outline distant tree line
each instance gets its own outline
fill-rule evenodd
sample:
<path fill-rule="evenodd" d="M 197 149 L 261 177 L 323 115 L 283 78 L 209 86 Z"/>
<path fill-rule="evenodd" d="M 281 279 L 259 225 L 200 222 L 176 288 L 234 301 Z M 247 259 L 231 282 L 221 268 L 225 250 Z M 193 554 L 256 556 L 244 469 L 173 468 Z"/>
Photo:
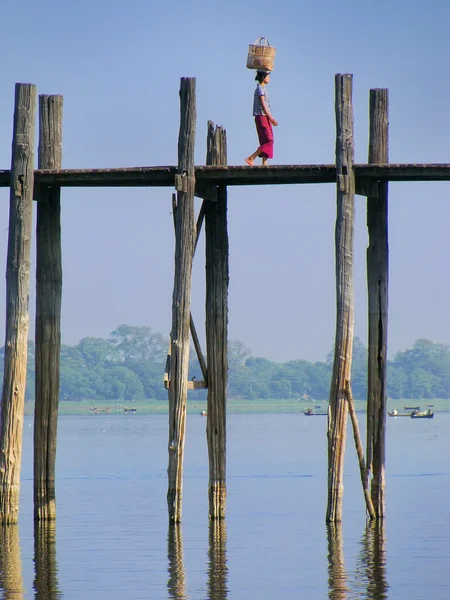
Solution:
<path fill-rule="evenodd" d="M 149 327 L 121 325 L 111 333 L 107 339 L 87 337 L 74 346 L 63 345 L 61 352 L 61 370 L 60 397 L 62 401 L 89 399 L 130 401 L 144 399 L 167 399 L 167 393 L 163 385 L 163 376 L 169 340 Z M 256 399 L 299 399 L 324 400 L 328 398 L 333 357 L 333 350 L 328 355 L 325 362 L 312 362 L 301 360 L 276 363 L 261 357 L 255 357 L 240 341 L 231 341 L 229 345 L 229 375 L 228 392 L 229 398 Z M 392 399 L 450 398 L 450 345 L 437 344 L 425 339 L 417 339 L 411 349 L 397 353 L 388 364 L 388 394 Z M 365 400 L 367 392 L 367 348 L 355 337 L 353 352 L 352 375 L 352 389 L 355 399 Z M 34 400 L 34 343 L 30 341 L 28 347 L 28 366 L 26 400 Z M 202 378 L 198 362 L 192 349 L 189 377 Z M 190 399 L 202 398 L 207 394 L 203 389 L 189 392 Z M 4 351 L 3 347 L 0 351 L 0 373 L 2 376 Z"/>

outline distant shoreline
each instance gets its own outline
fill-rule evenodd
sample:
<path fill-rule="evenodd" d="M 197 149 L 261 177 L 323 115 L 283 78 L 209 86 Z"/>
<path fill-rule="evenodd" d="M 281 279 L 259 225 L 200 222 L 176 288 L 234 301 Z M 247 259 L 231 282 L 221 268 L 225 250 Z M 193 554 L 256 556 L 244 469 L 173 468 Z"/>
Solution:
<path fill-rule="evenodd" d="M 59 415 L 64 416 L 88 415 L 94 417 L 102 415 L 112 416 L 121 414 L 131 418 L 138 415 L 156 415 L 168 414 L 168 402 L 156 400 L 142 400 L 134 402 L 112 401 L 86 401 L 61 401 L 59 405 Z M 287 413 L 302 414 L 308 407 L 317 412 L 327 412 L 327 401 L 315 401 L 311 402 L 294 400 L 257 399 L 259 400 L 227 400 L 227 414 L 262 413 Z M 415 400 L 394 400 L 388 399 L 388 412 L 395 408 L 400 412 L 404 412 L 404 405 L 420 405 L 422 410 L 432 405 L 431 409 L 435 412 L 450 412 L 450 399 L 435 399 L 423 401 Z M 206 400 L 188 400 L 187 407 L 188 414 L 199 414 L 207 409 Z M 355 401 L 355 408 L 358 413 L 366 413 L 366 401 Z M 25 416 L 34 415 L 34 402 L 25 402 Z M 136 413 L 125 413 L 125 409 L 136 408 Z M 97 407 L 100 411 L 97 415 L 89 409 Z M 109 412 L 104 412 L 107 407 Z M 314 406 L 320 406 L 317 410 Z"/>

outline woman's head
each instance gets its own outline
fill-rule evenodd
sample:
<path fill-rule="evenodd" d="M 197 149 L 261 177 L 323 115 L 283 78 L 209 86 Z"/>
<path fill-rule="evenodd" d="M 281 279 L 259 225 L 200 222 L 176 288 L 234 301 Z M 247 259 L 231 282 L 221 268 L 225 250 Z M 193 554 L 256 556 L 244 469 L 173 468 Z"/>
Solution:
<path fill-rule="evenodd" d="M 264 83 L 268 83 L 270 80 L 270 71 L 262 70 L 258 70 L 256 73 L 255 80 L 259 82 L 260 84 Z"/>

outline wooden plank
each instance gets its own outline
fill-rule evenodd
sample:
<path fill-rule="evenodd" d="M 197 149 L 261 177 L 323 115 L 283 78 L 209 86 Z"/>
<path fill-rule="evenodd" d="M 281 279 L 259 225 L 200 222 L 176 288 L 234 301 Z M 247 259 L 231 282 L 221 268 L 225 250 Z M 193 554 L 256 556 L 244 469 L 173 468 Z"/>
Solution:
<path fill-rule="evenodd" d="M 55 481 L 55 473 L 60 375 L 61 318 L 62 278 L 62 254 L 61 243 L 60 198 L 61 188 L 57 186 L 39 186 L 37 190 L 38 196 L 37 210 L 36 275 L 36 313 L 35 336 L 36 350 L 35 354 L 36 368 L 35 394 L 34 449 L 34 510 L 35 520 L 51 520 L 56 518 Z M 52 96 L 41 95 L 39 99 L 39 117 L 40 131 L 38 155 L 38 167 L 43 168 L 60 168 L 62 159 L 62 125 L 63 97 L 58 95 Z"/>
<path fill-rule="evenodd" d="M 195 180 L 194 157 L 196 113 L 195 78 L 182 78 L 180 90 L 180 124 L 178 144 L 178 174 L 187 176 L 187 191 L 177 191 L 174 283 L 172 309 L 171 347 L 169 401 L 169 444 L 168 487 L 167 497 L 169 517 L 172 522 L 181 522 L 182 506 L 184 444 L 185 440 L 187 388 L 190 342 L 189 332 L 190 328 L 191 282 L 195 237 L 194 200 Z"/>
<path fill-rule="evenodd" d="M 335 78 L 336 110 L 336 161 L 338 178 L 337 193 L 337 211 L 335 235 L 336 285 L 336 328 L 333 370 L 330 392 L 330 403 L 328 433 L 328 498 L 326 516 L 327 522 L 338 522 L 342 520 L 344 455 L 345 451 L 348 408 L 346 388 L 351 381 L 351 372 L 354 318 L 353 265 L 354 221 L 354 203 L 355 181 L 353 167 L 354 158 L 353 135 L 352 77 L 348 74 L 337 74 Z"/>
<path fill-rule="evenodd" d="M 35 176 L 36 184 L 57 185 L 66 187 L 174 187 L 177 170 L 176 166 L 155 166 L 106 169 L 72 169 L 50 170 L 35 170 Z M 260 167 L 251 168 L 246 166 L 217 167 L 199 166 L 195 167 L 196 179 L 199 189 L 203 189 L 220 184 L 233 185 L 259 185 L 289 183 L 335 183 L 335 165 L 281 165 L 264 168 Z M 9 171 L 0 171 L 0 187 L 9 187 Z"/>
<path fill-rule="evenodd" d="M 202 197 L 207 194 L 206 189 L 211 186 L 223 185 L 232 186 L 259 185 L 283 185 L 325 183 L 336 183 L 336 165 L 318 165 L 272 165 L 268 167 L 254 167 L 240 166 L 218 167 L 196 166 L 195 170 L 198 187 L 197 193 Z M 63 187 L 173 187 L 177 168 L 173 166 L 162 166 L 160 167 L 140 167 L 105 169 L 64 169 L 57 171 L 35 170 L 35 184 L 56 185 Z M 450 164 L 419 164 L 382 164 L 378 165 L 354 164 L 354 172 L 357 183 L 360 179 L 367 180 L 403 182 L 414 181 L 450 181 Z M 10 170 L 0 170 L 0 187 L 9 187 Z"/>
<path fill-rule="evenodd" d="M 206 261 L 206 304 L 205 308 L 206 320 L 206 336 L 208 367 L 207 429 L 207 439 L 209 459 L 209 516 L 213 519 L 221 519 L 225 518 L 226 500 L 226 409 L 228 366 L 228 295 L 229 273 L 229 247 L 227 225 L 227 187 L 221 184 L 218 190 L 217 202 L 207 202 L 205 209 L 205 223 L 206 237 L 205 241 Z M 214 165 L 227 163 L 226 131 L 221 127 L 217 127 L 210 121 L 208 125 L 207 150 L 207 162 Z"/>
<path fill-rule="evenodd" d="M 36 87 L 31 84 L 16 84 L 12 152 L 9 226 L 6 274 L 6 326 L 3 387 L 1 405 L 0 458 L 0 521 L 5 524 L 16 523 L 18 519 L 25 388 L 26 384 L 27 350 L 29 319 L 28 305 L 30 282 L 30 265 L 32 210 L 34 179 L 34 135 L 36 104 Z"/>
<path fill-rule="evenodd" d="M 373 179 L 381 181 L 403 182 L 414 181 L 450 181 L 450 164 L 378 164 L 365 165 L 355 165 L 355 173 L 357 178 Z"/>
<path fill-rule="evenodd" d="M 239 166 L 219 167 L 195 166 L 196 178 L 199 196 L 207 195 L 206 189 L 211 186 L 223 185 L 232 186 L 257 185 L 283 185 L 325 183 L 336 183 L 336 165 L 274 165 L 267 167 L 255 167 Z M 106 169 L 64 169 L 57 171 L 35 170 L 35 184 L 56 185 L 63 187 L 173 187 L 177 168 L 173 166 L 163 166 L 161 167 L 141 167 Z M 382 164 L 378 165 L 354 164 L 355 181 L 368 180 L 401 182 L 416 181 L 450 181 L 450 164 L 428 164 Z M 0 187 L 9 187 L 10 170 L 0 170 Z"/>
<path fill-rule="evenodd" d="M 387 395 L 387 340 L 388 318 L 388 282 L 389 260 L 388 235 L 388 181 L 378 182 L 378 193 L 367 197 L 367 221 L 369 241 L 367 252 L 368 311 L 368 386 L 367 409 L 367 478 L 370 470 L 373 475 L 371 485 L 371 495 L 377 519 L 385 516 L 385 458 Z M 369 163 L 388 163 L 388 137 L 389 129 L 388 106 L 388 89 L 371 89 L 370 94 L 370 112 Z"/>

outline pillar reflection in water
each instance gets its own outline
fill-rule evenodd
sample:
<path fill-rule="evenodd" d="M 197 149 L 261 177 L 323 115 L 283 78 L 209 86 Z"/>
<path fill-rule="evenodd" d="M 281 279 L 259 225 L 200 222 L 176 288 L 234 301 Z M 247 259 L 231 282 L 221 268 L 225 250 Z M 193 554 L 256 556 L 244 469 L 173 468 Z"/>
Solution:
<path fill-rule="evenodd" d="M 0 525 L 0 591 L 4 593 L 0 596 L 6 600 L 19 600 L 24 598 L 24 589 L 22 573 L 19 532 L 17 523 L 13 525 Z"/>
<path fill-rule="evenodd" d="M 216 520 L 210 520 L 209 527 L 209 557 L 208 580 L 208 589 L 209 593 L 208 598 L 211 600 L 225 600 L 228 596 L 227 582 L 228 576 L 228 572 L 226 550 L 226 524 L 224 520 Z"/>
<path fill-rule="evenodd" d="M 365 592 L 364 597 L 368 600 L 384 600 L 388 598 L 388 585 L 386 577 L 386 561 L 384 520 L 377 520 L 367 523 L 361 542 L 361 550 L 358 557 L 356 570 L 355 585 L 361 594 Z"/>
<path fill-rule="evenodd" d="M 63 595 L 59 588 L 58 579 L 58 568 L 56 556 L 56 525 L 54 521 L 35 521 L 34 528 L 34 552 L 35 572 L 34 587 L 36 600 L 57 600 L 63 597 Z"/>
<path fill-rule="evenodd" d="M 183 600 L 187 599 L 186 592 L 185 574 L 184 565 L 183 547 L 182 528 L 181 523 L 170 523 L 168 534 L 168 557 L 169 563 L 168 570 L 169 576 L 167 584 L 169 597 L 175 600 Z"/>
<path fill-rule="evenodd" d="M 330 600 L 347 600 L 349 590 L 347 586 L 347 574 L 345 568 L 343 548 L 342 525 L 339 521 L 327 524 L 328 556 L 328 574 L 329 596 Z"/>

